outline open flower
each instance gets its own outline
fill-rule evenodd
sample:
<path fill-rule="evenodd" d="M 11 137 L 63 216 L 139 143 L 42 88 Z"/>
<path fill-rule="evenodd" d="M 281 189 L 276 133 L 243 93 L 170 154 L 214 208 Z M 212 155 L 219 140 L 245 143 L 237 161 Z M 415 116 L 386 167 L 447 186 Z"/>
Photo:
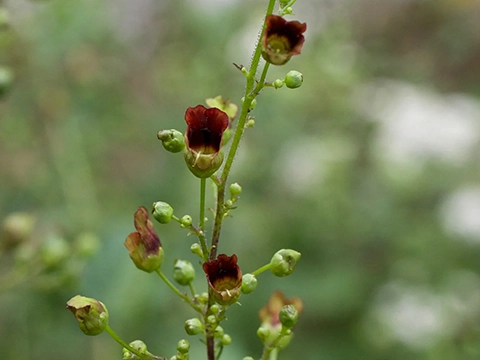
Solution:
<path fill-rule="evenodd" d="M 268 305 L 262 308 L 259 313 L 260 320 L 262 321 L 262 326 L 266 326 L 272 328 L 277 327 L 281 327 L 281 323 L 279 317 L 280 312 L 285 305 L 293 305 L 300 314 L 303 309 L 303 303 L 301 299 L 297 297 L 291 298 L 290 300 L 286 298 L 284 294 L 280 291 L 275 291 L 271 296 L 269 300 Z"/>
<path fill-rule="evenodd" d="M 302 34 L 306 31 L 306 23 L 301 23 L 297 21 L 287 21 L 280 16 L 274 15 L 268 15 L 266 18 L 266 26 L 262 40 L 262 57 L 268 62 L 275 65 L 282 65 L 289 61 L 291 56 L 300 54 L 305 39 Z"/>
<path fill-rule="evenodd" d="M 203 263 L 203 269 L 206 274 L 209 286 L 213 291 L 213 296 L 217 303 L 221 305 L 230 305 L 236 302 L 239 299 L 242 282 L 242 273 L 237 263 L 237 256 L 234 254 L 230 257 L 224 254 L 219 254 L 216 260 Z"/>
<path fill-rule="evenodd" d="M 129 234 L 124 243 L 130 253 L 130 256 L 137 268 L 147 272 L 153 272 L 159 268 L 163 261 L 163 250 L 158 236 L 153 228 L 153 224 L 149 219 L 148 211 L 145 207 L 141 207 L 134 213 L 134 224 L 137 231 Z"/>
<path fill-rule="evenodd" d="M 202 178 L 210 177 L 221 165 L 223 161 L 223 154 L 221 150 L 222 137 L 229 124 L 229 118 L 227 114 L 217 108 L 211 108 L 207 109 L 200 104 L 195 107 L 190 107 L 186 110 L 185 117 L 188 126 L 185 135 L 185 142 L 186 146 L 185 155 L 186 164 L 195 176 Z"/>

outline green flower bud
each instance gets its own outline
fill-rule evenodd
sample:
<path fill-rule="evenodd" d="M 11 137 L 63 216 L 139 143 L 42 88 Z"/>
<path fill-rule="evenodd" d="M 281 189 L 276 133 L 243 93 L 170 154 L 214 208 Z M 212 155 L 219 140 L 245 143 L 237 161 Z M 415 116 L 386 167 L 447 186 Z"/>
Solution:
<path fill-rule="evenodd" d="M 147 352 L 147 346 L 143 341 L 139 340 L 135 340 L 131 342 L 130 341 L 129 345 L 136 350 L 142 354 L 146 354 Z M 129 350 L 125 348 L 123 349 L 129 352 Z M 134 359 L 136 355 L 132 354 L 134 357 Z"/>
<path fill-rule="evenodd" d="M 249 273 L 242 276 L 242 285 L 241 289 L 242 293 L 247 294 L 253 292 L 256 288 L 258 284 L 258 282 L 255 276 L 256 275 L 250 274 Z"/>
<path fill-rule="evenodd" d="M 221 340 L 222 345 L 226 346 L 230 344 L 231 344 L 232 340 L 231 336 L 227 334 L 224 334 L 224 335 Z"/>
<path fill-rule="evenodd" d="M 33 232 L 36 222 L 36 218 L 32 215 L 28 213 L 22 212 L 15 212 L 10 214 L 3 220 L 2 225 L 2 233 L 1 240 L 4 245 L 16 245 L 20 243 L 25 242 L 30 236 Z"/>
<path fill-rule="evenodd" d="M 267 338 L 269 337 L 271 332 L 269 328 L 263 327 L 259 327 L 257 330 L 257 335 L 263 343 L 264 343 Z"/>
<path fill-rule="evenodd" d="M 64 238 L 57 235 L 51 234 L 43 245 L 41 249 L 41 258 L 44 264 L 48 267 L 52 267 L 57 266 L 69 257 L 71 253 L 71 249 L 68 243 Z"/>
<path fill-rule="evenodd" d="M 14 79 L 14 75 L 13 71 L 9 68 L 5 67 L 0 67 L 0 97 L 6 94 L 10 88 L 12 84 Z"/>
<path fill-rule="evenodd" d="M 190 348 L 190 344 L 187 340 L 183 339 L 177 343 L 177 351 L 182 354 L 184 355 L 188 353 Z"/>
<path fill-rule="evenodd" d="M 160 223 L 162 224 L 166 224 L 170 222 L 174 212 L 173 208 L 167 203 L 165 202 L 158 201 L 153 203 L 152 208 L 152 214 L 155 219 Z"/>
<path fill-rule="evenodd" d="M 79 324 L 80 329 L 87 335 L 97 335 L 103 332 L 107 326 L 109 317 L 107 309 L 103 303 L 97 300 L 77 295 L 69 300 L 67 303 L 67 309 L 73 313 Z"/>
<path fill-rule="evenodd" d="M 273 83 L 273 86 L 277 89 L 283 87 L 284 83 L 284 80 L 280 79 L 276 79 Z"/>
<path fill-rule="evenodd" d="M 224 330 L 221 326 L 217 326 L 214 331 L 214 337 L 217 338 L 222 338 L 224 335 Z"/>
<path fill-rule="evenodd" d="M 231 198 L 234 198 L 240 195 L 242 191 L 242 188 L 238 183 L 234 183 L 230 185 L 229 189 Z"/>
<path fill-rule="evenodd" d="M 180 219 L 181 227 L 186 228 L 190 227 L 191 226 L 193 221 L 191 216 L 189 215 L 185 215 Z"/>
<path fill-rule="evenodd" d="M 197 255 L 201 258 L 203 259 L 203 252 L 201 248 L 201 245 L 197 243 L 195 243 L 191 245 L 190 249 L 192 253 Z"/>
<path fill-rule="evenodd" d="M 296 308 L 292 305 L 287 305 L 283 306 L 279 314 L 279 319 L 283 326 L 287 328 L 291 328 L 297 323 L 298 317 L 298 312 Z"/>
<path fill-rule="evenodd" d="M 220 310 L 220 306 L 217 304 L 213 304 L 212 306 L 211 304 L 210 310 L 214 315 L 218 314 Z"/>
<path fill-rule="evenodd" d="M 96 254 L 100 246 L 100 242 L 98 237 L 95 233 L 86 232 L 80 234 L 75 240 L 75 247 L 79 255 L 84 258 L 89 258 Z"/>
<path fill-rule="evenodd" d="M 197 318 L 193 318 L 188 320 L 187 320 L 184 325 L 185 330 L 187 334 L 192 336 L 200 333 L 203 331 L 204 327 L 201 321 Z"/>
<path fill-rule="evenodd" d="M 278 277 L 282 277 L 290 275 L 294 271 L 297 264 L 301 256 L 300 252 L 290 249 L 283 249 L 275 253 L 271 260 L 270 265 L 271 265 L 270 269 L 273 274 Z"/>
<path fill-rule="evenodd" d="M 215 315 L 209 315 L 206 320 L 207 320 L 207 323 L 211 325 L 216 325 L 217 323 L 217 319 Z"/>
<path fill-rule="evenodd" d="M 225 202 L 225 206 L 227 209 L 231 209 L 233 206 L 233 201 L 230 199 Z"/>
<path fill-rule="evenodd" d="M 285 84 L 288 88 L 293 89 L 298 88 L 302 85 L 303 81 L 303 76 L 300 72 L 293 70 L 288 72 L 285 78 Z"/>
<path fill-rule="evenodd" d="M 249 108 L 250 111 L 254 110 L 257 104 L 257 100 L 255 99 L 253 99 Z"/>
<path fill-rule="evenodd" d="M 246 122 L 245 128 L 253 128 L 255 125 L 255 120 L 253 118 L 249 118 L 251 119 L 248 119 L 247 124 Z"/>
<path fill-rule="evenodd" d="M 185 286 L 189 284 L 194 280 L 195 276 L 195 270 L 193 266 L 189 261 L 181 260 L 176 259 L 174 263 L 174 272 L 173 276 L 175 281 L 179 284 Z"/>
<path fill-rule="evenodd" d="M 205 304 L 209 301 L 208 300 L 209 297 L 207 292 L 203 292 L 203 293 L 196 295 L 195 294 L 195 299 L 200 303 Z"/>
<path fill-rule="evenodd" d="M 162 144 L 165 149 L 170 152 L 175 153 L 181 152 L 185 148 L 185 144 L 184 135 L 180 132 L 174 129 L 169 130 L 162 130 L 157 133 L 157 138 L 162 141 Z"/>

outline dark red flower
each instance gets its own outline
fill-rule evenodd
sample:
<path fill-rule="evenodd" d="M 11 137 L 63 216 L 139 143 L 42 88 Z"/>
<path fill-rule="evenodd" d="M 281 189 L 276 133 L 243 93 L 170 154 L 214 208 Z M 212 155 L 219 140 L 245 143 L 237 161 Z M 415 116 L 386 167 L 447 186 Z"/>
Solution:
<path fill-rule="evenodd" d="M 144 207 L 140 207 L 134 215 L 134 224 L 137 231 L 129 234 L 124 243 L 128 250 L 129 250 L 130 256 L 137 268 L 147 272 L 153 272 L 159 268 L 163 261 L 163 250 L 158 236 L 153 228 L 153 224 L 149 219 L 148 210 Z"/>
<path fill-rule="evenodd" d="M 266 18 L 266 26 L 262 40 L 262 57 L 268 62 L 275 65 L 282 65 L 289 61 L 291 56 L 300 54 L 305 39 L 302 34 L 306 31 L 306 23 L 301 23 L 297 21 L 287 21 L 280 16 L 274 15 L 268 15 Z"/>
<path fill-rule="evenodd" d="M 206 274 L 209 286 L 213 291 L 213 295 L 218 304 L 225 305 L 229 305 L 234 303 L 239 299 L 242 281 L 242 273 L 237 263 L 237 256 L 234 254 L 230 257 L 224 254 L 219 254 L 216 260 L 203 263 L 203 269 Z"/>
<path fill-rule="evenodd" d="M 188 126 L 185 135 L 185 142 L 186 146 L 185 159 L 191 171 L 198 177 L 209 177 L 219 168 L 223 160 L 223 155 L 220 150 L 221 146 L 223 133 L 227 129 L 229 122 L 229 118 L 226 113 L 216 108 L 211 108 L 207 109 L 200 104 L 195 107 L 190 107 L 186 110 L 185 117 Z"/>

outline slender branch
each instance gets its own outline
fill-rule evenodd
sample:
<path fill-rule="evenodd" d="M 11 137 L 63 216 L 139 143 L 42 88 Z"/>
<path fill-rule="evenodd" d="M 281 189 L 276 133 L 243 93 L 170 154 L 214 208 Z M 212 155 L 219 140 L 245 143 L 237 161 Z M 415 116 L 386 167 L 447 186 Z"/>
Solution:
<path fill-rule="evenodd" d="M 205 230 L 204 232 L 205 224 L 205 208 L 206 186 L 206 179 L 201 177 L 200 182 L 200 225 L 199 238 L 202 249 L 202 251 L 204 255 L 204 260 L 207 261 L 208 257 L 208 253 L 205 236 Z"/>
<path fill-rule="evenodd" d="M 265 271 L 269 270 L 271 268 L 271 264 L 270 263 L 266 265 L 265 265 L 258 269 L 253 272 L 251 273 L 256 276 Z"/>
<path fill-rule="evenodd" d="M 161 270 L 157 269 L 156 272 L 160 277 L 173 292 L 174 292 L 181 298 L 186 302 L 195 310 L 200 313 L 203 313 L 203 308 L 193 302 L 188 296 L 183 293 L 172 283 L 171 283 Z"/>

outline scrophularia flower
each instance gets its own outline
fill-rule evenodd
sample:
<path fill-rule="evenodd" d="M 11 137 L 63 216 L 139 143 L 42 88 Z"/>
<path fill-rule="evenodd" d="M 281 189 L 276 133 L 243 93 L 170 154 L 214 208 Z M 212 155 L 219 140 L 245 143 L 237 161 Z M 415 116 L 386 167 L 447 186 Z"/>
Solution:
<path fill-rule="evenodd" d="M 185 141 L 186 147 L 184 155 L 188 167 L 193 174 L 200 178 L 205 178 L 211 176 L 221 165 L 223 161 L 223 154 L 221 147 L 223 134 L 227 128 L 229 123 L 229 118 L 227 114 L 217 108 L 212 108 L 206 109 L 202 104 L 195 107 L 190 107 L 186 110 L 185 117 L 188 126 L 185 135 Z"/>
<path fill-rule="evenodd" d="M 268 15 L 266 18 L 266 27 L 262 39 L 262 57 L 268 62 L 274 65 L 282 65 L 289 61 L 292 55 L 300 55 L 305 39 L 302 34 L 306 31 L 306 23 L 301 23 L 297 21 L 287 21 L 279 15 Z"/>
<path fill-rule="evenodd" d="M 275 291 L 271 296 L 269 300 L 268 305 L 262 308 L 259 313 L 259 316 L 263 326 L 274 327 L 281 327 L 281 323 L 279 317 L 280 312 L 285 305 L 293 305 L 300 314 L 303 309 L 303 303 L 301 299 L 297 297 L 294 297 L 288 300 L 281 291 Z"/>
<path fill-rule="evenodd" d="M 293 305 L 297 312 L 297 317 L 303 309 L 303 303 L 301 299 L 297 297 L 287 299 L 281 291 L 277 291 L 272 294 L 267 305 L 260 310 L 259 315 L 261 322 L 261 326 L 259 329 L 264 336 L 260 337 L 265 344 L 271 343 L 282 331 L 282 324 L 280 318 L 280 314 L 285 305 Z M 291 331 L 289 334 L 282 337 L 277 345 L 277 349 L 284 349 L 289 343 L 292 337 Z"/>
<path fill-rule="evenodd" d="M 164 255 L 160 240 L 153 227 L 153 225 L 149 218 L 148 212 L 146 208 L 142 206 L 134 213 L 134 224 L 137 231 L 129 234 L 124 243 L 128 250 L 129 250 L 130 256 L 137 268 L 147 272 L 152 272 L 158 269 L 162 265 Z"/>
<path fill-rule="evenodd" d="M 219 254 L 216 260 L 203 263 L 203 269 L 206 274 L 209 287 L 213 290 L 213 296 L 217 303 L 221 305 L 230 305 L 236 302 L 240 296 L 241 292 L 242 278 L 242 273 L 237 263 L 238 260 L 236 255 L 228 256 L 224 254 Z"/>
<path fill-rule="evenodd" d="M 78 322 L 80 328 L 85 334 L 90 336 L 97 335 L 103 332 L 107 326 L 109 317 L 107 309 L 103 303 L 95 299 L 77 295 L 69 300 L 67 303 L 67 309 L 73 313 Z"/>

